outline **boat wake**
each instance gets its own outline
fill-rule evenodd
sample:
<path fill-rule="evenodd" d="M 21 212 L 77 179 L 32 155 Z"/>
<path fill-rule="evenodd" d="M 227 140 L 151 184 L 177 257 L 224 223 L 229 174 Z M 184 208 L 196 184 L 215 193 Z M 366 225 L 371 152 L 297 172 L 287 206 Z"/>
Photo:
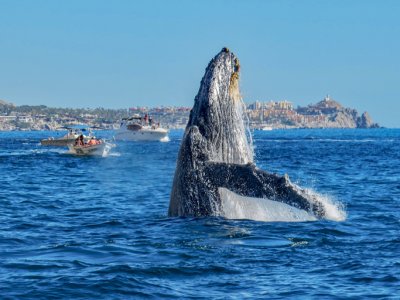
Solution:
<path fill-rule="evenodd" d="M 22 156 L 39 155 L 51 153 L 62 154 L 66 152 L 64 150 L 56 149 L 29 149 L 27 150 L 20 150 L 11 152 L 7 151 L 0 151 L 0 157 L 17 156 Z"/>
<path fill-rule="evenodd" d="M 222 208 L 221 215 L 228 219 L 245 219 L 268 222 L 295 222 L 314 221 L 319 220 L 311 213 L 288 205 L 284 203 L 262 198 L 245 197 L 237 194 L 225 188 L 220 188 L 218 189 L 222 202 Z M 341 203 L 335 201 L 327 196 L 321 195 L 311 190 L 306 190 L 306 192 L 315 197 L 317 197 L 324 207 L 326 212 L 325 219 L 335 221 L 344 221 L 346 218 L 346 213 Z"/>
<path fill-rule="evenodd" d="M 120 157 L 121 155 L 121 153 L 119 152 L 109 152 L 107 156 L 112 157 Z"/>
<path fill-rule="evenodd" d="M 168 135 L 166 136 L 161 139 L 160 138 L 160 142 L 170 142 L 170 139 Z"/>

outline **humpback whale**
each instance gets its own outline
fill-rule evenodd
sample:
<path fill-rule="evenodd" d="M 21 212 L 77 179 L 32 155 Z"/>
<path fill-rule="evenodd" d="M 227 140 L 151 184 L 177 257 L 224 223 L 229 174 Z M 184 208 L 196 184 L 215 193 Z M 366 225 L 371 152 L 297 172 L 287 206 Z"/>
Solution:
<path fill-rule="evenodd" d="M 240 64 L 238 59 L 228 48 L 223 48 L 210 62 L 206 69 L 186 127 L 179 151 L 170 199 L 168 216 L 223 216 L 223 209 L 222 192 L 227 190 L 241 196 L 267 199 L 285 204 L 311 214 L 317 218 L 325 217 L 325 208 L 315 195 L 309 193 L 291 182 L 287 175 L 281 176 L 264 171 L 256 167 L 253 160 L 253 151 L 251 137 L 245 123 L 245 107 L 240 95 L 239 86 L 239 78 Z"/>

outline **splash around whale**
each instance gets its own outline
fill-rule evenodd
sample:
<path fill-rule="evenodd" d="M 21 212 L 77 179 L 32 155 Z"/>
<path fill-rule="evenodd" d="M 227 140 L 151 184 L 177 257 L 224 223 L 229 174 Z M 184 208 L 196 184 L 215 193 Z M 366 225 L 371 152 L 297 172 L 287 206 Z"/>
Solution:
<path fill-rule="evenodd" d="M 281 176 L 263 171 L 256 167 L 253 160 L 253 150 L 251 136 L 245 123 L 246 118 L 245 107 L 240 95 L 239 86 L 239 78 L 240 64 L 238 59 L 228 48 L 224 48 L 210 62 L 201 81 L 200 87 L 193 106 L 180 148 L 170 199 L 168 216 L 219 216 L 235 219 L 251 219 L 265 221 L 306 221 L 324 218 L 335 220 L 345 220 L 345 212 L 334 202 L 317 194 L 301 188 L 291 182 L 287 176 Z"/>

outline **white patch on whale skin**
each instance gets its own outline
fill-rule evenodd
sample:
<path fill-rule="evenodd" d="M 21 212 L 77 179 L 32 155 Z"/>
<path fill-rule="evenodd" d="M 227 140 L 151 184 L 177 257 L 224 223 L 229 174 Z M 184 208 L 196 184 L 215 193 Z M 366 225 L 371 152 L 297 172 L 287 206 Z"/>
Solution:
<path fill-rule="evenodd" d="M 221 215 L 228 219 L 245 219 L 269 222 L 293 222 L 316 221 L 316 217 L 306 211 L 295 208 L 284 203 L 262 198 L 245 197 L 237 194 L 225 188 L 220 187 L 218 190 L 220 195 L 222 207 Z"/>
<path fill-rule="evenodd" d="M 284 203 L 262 198 L 247 197 L 239 195 L 225 188 L 220 187 L 218 190 L 220 197 L 222 210 L 219 214 L 228 219 L 245 219 L 269 222 L 293 222 L 316 221 L 317 219 L 312 213 L 293 207 Z M 320 195 L 309 189 L 303 191 L 323 205 L 325 213 L 325 219 L 336 221 L 344 221 L 347 216 L 346 212 L 341 204 L 332 200 L 328 196 Z"/>

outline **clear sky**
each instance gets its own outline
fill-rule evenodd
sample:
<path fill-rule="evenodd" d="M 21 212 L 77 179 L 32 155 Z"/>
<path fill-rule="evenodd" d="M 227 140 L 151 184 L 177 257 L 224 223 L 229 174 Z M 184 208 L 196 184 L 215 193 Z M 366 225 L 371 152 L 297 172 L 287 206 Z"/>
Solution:
<path fill-rule="evenodd" d="M 92 0 L 44 1 L 0 0 L 0 98 L 18 104 L 41 104 L 58 107 L 97 107 L 118 108 L 165 105 L 192 106 L 201 78 L 210 59 L 225 46 L 229 47 L 241 60 L 241 89 L 245 102 L 289 99 L 296 105 L 305 105 L 319 101 L 327 94 L 344 105 L 363 111 L 369 111 L 376 122 L 389 127 L 400 127 L 400 1 L 336 0 L 248 1 L 171 1 L 109 1 Z"/>

